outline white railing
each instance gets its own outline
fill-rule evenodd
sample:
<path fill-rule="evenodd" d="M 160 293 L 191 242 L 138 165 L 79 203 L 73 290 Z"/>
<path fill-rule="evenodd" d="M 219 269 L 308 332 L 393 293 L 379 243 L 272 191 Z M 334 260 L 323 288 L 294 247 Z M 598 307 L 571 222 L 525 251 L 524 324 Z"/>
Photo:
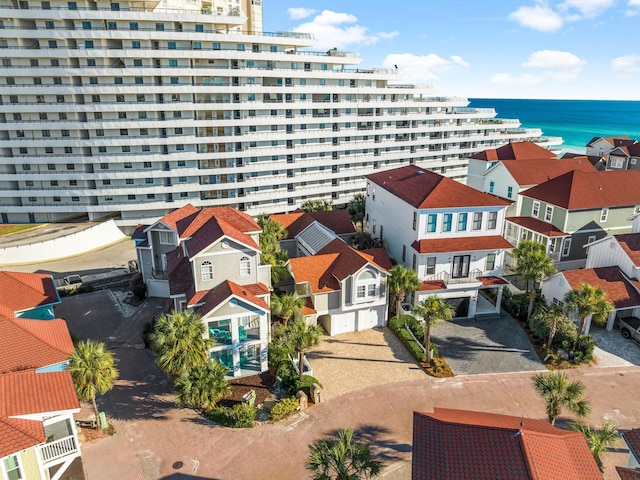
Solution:
<path fill-rule="evenodd" d="M 51 442 L 47 443 L 40 447 L 43 462 L 46 464 L 64 457 L 70 454 L 76 453 L 78 449 L 76 440 L 74 436 L 70 436 Z"/>

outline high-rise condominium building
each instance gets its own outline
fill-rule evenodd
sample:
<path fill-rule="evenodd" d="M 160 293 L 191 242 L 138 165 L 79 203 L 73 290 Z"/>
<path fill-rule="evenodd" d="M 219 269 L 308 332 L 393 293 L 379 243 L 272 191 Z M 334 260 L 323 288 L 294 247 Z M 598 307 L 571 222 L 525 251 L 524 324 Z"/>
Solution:
<path fill-rule="evenodd" d="M 0 0 L 0 218 L 0 222 L 46 222 L 84 213 L 93 219 L 115 214 L 123 227 L 147 222 L 187 203 L 199 206 L 229 205 L 252 214 L 292 210 L 306 199 L 323 198 L 342 204 L 364 189 L 366 173 L 413 163 L 464 181 L 468 155 L 514 140 L 539 139 L 541 131 L 520 129 L 517 120 L 496 120 L 493 109 L 469 109 L 467 99 L 436 97 L 428 86 L 400 85 L 397 69 L 362 69 L 358 53 L 337 51 L 311 52 L 314 40 L 310 34 L 262 31 L 262 0 L 167 0 L 157 1 L 97 0 Z"/>

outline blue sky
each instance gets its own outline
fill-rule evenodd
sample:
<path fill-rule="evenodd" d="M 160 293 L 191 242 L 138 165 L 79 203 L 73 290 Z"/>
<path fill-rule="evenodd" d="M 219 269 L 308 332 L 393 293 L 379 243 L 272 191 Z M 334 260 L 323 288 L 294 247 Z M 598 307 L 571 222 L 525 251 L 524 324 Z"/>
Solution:
<path fill-rule="evenodd" d="M 394 1 L 282 0 L 263 0 L 263 25 L 265 31 L 293 30 L 314 33 L 318 41 L 314 50 L 322 51 L 334 47 L 340 50 L 360 52 L 363 67 L 398 65 L 406 82 L 436 84 L 438 94 L 488 98 L 528 98 L 640 100 L 640 0 L 399 0 Z"/>

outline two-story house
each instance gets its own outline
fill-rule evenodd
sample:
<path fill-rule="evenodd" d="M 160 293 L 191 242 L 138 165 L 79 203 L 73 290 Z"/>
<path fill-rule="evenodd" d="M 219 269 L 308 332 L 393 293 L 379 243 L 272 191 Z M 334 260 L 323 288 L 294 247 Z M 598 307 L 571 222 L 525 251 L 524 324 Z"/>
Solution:
<path fill-rule="evenodd" d="M 628 219 L 631 215 L 640 211 L 640 171 L 610 172 L 599 171 L 589 172 L 574 170 L 527 190 L 522 193 L 522 215 L 518 217 L 510 217 L 506 219 L 505 237 L 515 245 L 524 238 L 545 244 L 557 268 L 561 270 L 584 267 L 586 259 L 586 245 L 610 234 L 625 233 L 631 231 L 631 223 Z"/>
<path fill-rule="evenodd" d="M 507 283 L 501 276 L 504 253 L 513 246 L 501 236 L 508 201 L 482 192 L 411 164 L 405 167 L 384 171 L 367 176 L 365 229 L 371 234 L 382 239 L 390 257 L 399 263 L 416 271 L 423 284 L 409 301 L 415 305 L 433 293 L 457 305 L 457 317 L 475 317 L 477 308 L 479 289 L 496 288 L 498 300 L 490 309 L 498 313 L 503 285 Z"/>
<path fill-rule="evenodd" d="M 81 455 L 73 414 L 81 411 L 70 374 L 66 370 L 68 358 L 74 349 L 65 321 L 61 319 L 55 319 L 52 306 L 59 301 L 52 277 L 48 275 L 13 272 L 0 272 L 0 343 L 3 347 L 0 351 L 0 478 L 7 479 L 21 478 L 55 480 L 61 478 L 73 461 Z"/>
<path fill-rule="evenodd" d="M 631 145 L 636 142 L 627 136 L 618 136 L 616 137 L 594 137 L 586 144 L 585 154 L 588 156 L 595 156 L 602 157 L 618 147 Z"/>
<path fill-rule="evenodd" d="M 267 347 L 270 331 L 270 265 L 261 265 L 259 242 L 260 227 L 250 216 L 229 207 L 196 208 L 188 205 L 167 215 L 144 229 L 147 239 L 137 245 L 138 263 L 148 288 L 149 295 L 165 297 L 171 299 L 171 309 L 179 312 L 187 310 L 198 312 L 206 326 L 206 334 L 216 341 L 210 355 L 211 359 L 217 359 L 229 369 L 229 375 L 237 377 L 259 373 L 267 370 Z"/>
<path fill-rule="evenodd" d="M 290 259 L 288 264 L 295 286 L 295 290 L 306 302 L 304 313 L 307 322 L 321 324 L 329 335 L 362 330 L 385 325 L 388 301 L 387 286 L 387 272 L 391 267 L 391 263 L 383 248 L 359 251 L 352 248 L 340 238 L 335 238 L 313 255 Z"/>
<path fill-rule="evenodd" d="M 640 170 L 640 143 L 637 142 L 629 145 L 616 147 L 606 155 L 603 159 L 606 162 L 605 167 L 606 170 Z"/>

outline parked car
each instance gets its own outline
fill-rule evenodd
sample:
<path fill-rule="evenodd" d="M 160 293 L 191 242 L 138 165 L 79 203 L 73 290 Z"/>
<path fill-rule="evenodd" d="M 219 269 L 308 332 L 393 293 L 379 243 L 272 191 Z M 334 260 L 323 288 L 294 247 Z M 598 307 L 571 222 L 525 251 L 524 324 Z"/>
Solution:
<path fill-rule="evenodd" d="M 617 322 L 619 327 L 621 331 L 622 336 L 627 339 L 631 338 L 640 343 L 640 318 L 636 317 L 617 317 Z"/>

